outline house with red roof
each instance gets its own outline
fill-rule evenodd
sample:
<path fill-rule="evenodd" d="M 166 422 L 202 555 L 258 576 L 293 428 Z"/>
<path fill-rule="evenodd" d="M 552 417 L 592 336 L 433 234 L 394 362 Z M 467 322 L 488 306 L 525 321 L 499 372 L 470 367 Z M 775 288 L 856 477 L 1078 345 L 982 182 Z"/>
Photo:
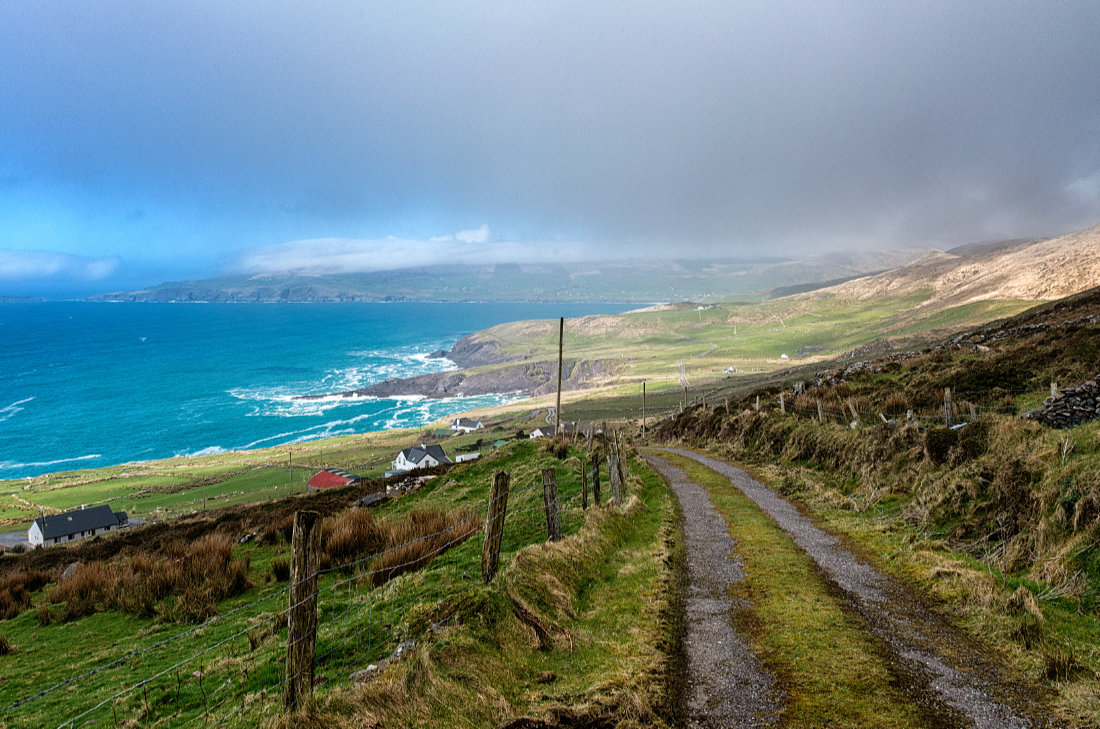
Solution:
<path fill-rule="evenodd" d="M 358 475 L 344 471 L 335 469 L 325 469 L 317 473 L 309 480 L 307 490 L 311 492 L 346 486 L 361 481 L 363 478 Z"/>

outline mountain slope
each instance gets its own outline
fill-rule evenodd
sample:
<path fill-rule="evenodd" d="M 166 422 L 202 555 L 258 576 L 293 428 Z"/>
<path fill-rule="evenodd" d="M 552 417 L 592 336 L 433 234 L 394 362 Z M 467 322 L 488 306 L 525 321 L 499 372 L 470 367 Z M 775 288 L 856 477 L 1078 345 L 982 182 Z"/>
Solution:
<path fill-rule="evenodd" d="M 947 252 L 935 251 L 895 269 L 814 292 L 811 296 L 867 300 L 931 288 L 933 294 L 916 308 L 940 308 L 990 300 L 1015 300 L 1047 301 L 1071 295 L 1100 283 L 1100 225 L 1084 230 L 1048 239 L 1033 241 L 1011 241 L 996 245 L 976 244 L 960 247 Z"/>

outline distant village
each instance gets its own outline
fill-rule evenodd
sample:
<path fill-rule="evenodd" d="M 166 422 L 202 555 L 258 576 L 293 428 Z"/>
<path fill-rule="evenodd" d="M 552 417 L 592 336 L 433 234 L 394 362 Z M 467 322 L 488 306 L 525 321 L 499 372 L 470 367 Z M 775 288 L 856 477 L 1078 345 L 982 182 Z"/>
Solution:
<path fill-rule="evenodd" d="M 141 519 L 131 520 L 125 511 L 115 512 L 108 505 L 101 504 L 56 514 L 43 514 L 33 522 L 27 531 L 26 544 L 33 548 L 41 548 L 90 538 L 142 523 Z M 481 456 L 480 440 L 467 451 L 450 457 L 441 445 L 420 443 L 400 450 L 385 473 L 386 478 L 443 465 L 458 464 L 475 460 Z M 334 468 L 322 468 L 307 481 L 307 494 L 353 485 L 368 480 L 364 476 Z M 387 485 L 386 490 L 361 498 L 358 506 L 370 506 L 415 487 L 432 476 L 401 480 Z M 448 437 L 477 432 L 486 428 L 481 420 L 460 417 L 453 419 L 449 428 L 437 430 L 436 437 Z M 555 436 L 555 426 L 538 427 L 526 434 L 521 431 L 511 439 L 501 438 L 490 444 L 494 449 L 504 446 L 512 439 L 523 437 L 535 439 Z M 596 430 L 592 423 L 563 423 L 561 427 L 564 436 L 585 438 Z"/>

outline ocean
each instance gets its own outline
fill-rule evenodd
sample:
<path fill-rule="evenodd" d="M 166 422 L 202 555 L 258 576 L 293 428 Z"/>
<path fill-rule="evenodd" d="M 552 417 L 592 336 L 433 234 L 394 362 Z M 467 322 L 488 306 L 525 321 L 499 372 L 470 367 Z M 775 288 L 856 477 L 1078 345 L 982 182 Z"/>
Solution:
<path fill-rule="evenodd" d="M 632 307 L 626 304 L 440 303 L 321 304 L 120 304 L 75 302 L 0 303 L 0 479 L 22 478 L 57 471 L 114 465 L 128 462 L 285 445 L 345 434 L 421 426 L 438 418 L 480 406 L 508 401 L 507 394 L 432 400 L 414 397 L 295 400 L 295 396 L 352 390 L 393 377 L 405 377 L 454 368 L 448 360 L 427 358 L 430 353 L 451 347 L 461 336 L 505 321 L 620 312 Z"/>

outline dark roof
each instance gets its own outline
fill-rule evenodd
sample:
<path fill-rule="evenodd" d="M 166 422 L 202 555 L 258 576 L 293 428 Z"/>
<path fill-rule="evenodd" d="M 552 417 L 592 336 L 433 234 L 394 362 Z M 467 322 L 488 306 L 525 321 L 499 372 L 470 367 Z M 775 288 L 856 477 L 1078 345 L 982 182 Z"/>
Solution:
<path fill-rule="evenodd" d="M 457 418 L 453 421 L 453 425 L 460 427 L 476 428 L 480 424 L 481 420 L 475 420 L 467 418 Z"/>
<path fill-rule="evenodd" d="M 441 446 L 437 444 L 424 446 L 416 446 L 404 449 L 400 452 L 405 455 L 405 460 L 414 463 L 418 463 L 422 461 L 426 455 L 430 455 L 441 464 L 453 462 L 446 455 Z"/>
<path fill-rule="evenodd" d="M 34 523 L 38 524 L 46 540 L 86 531 L 118 526 L 120 522 L 119 517 L 106 504 L 89 508 L 37 518 Z"/>
<path fill-rule="evenodd" d="M 361 480 L 361 477 L 355 474 L 340 470 L 334 469 L 328 469 L 320 471 L 309 480 L 308 485 L 314 488 L 322 489 L 345 486 Z"/>

